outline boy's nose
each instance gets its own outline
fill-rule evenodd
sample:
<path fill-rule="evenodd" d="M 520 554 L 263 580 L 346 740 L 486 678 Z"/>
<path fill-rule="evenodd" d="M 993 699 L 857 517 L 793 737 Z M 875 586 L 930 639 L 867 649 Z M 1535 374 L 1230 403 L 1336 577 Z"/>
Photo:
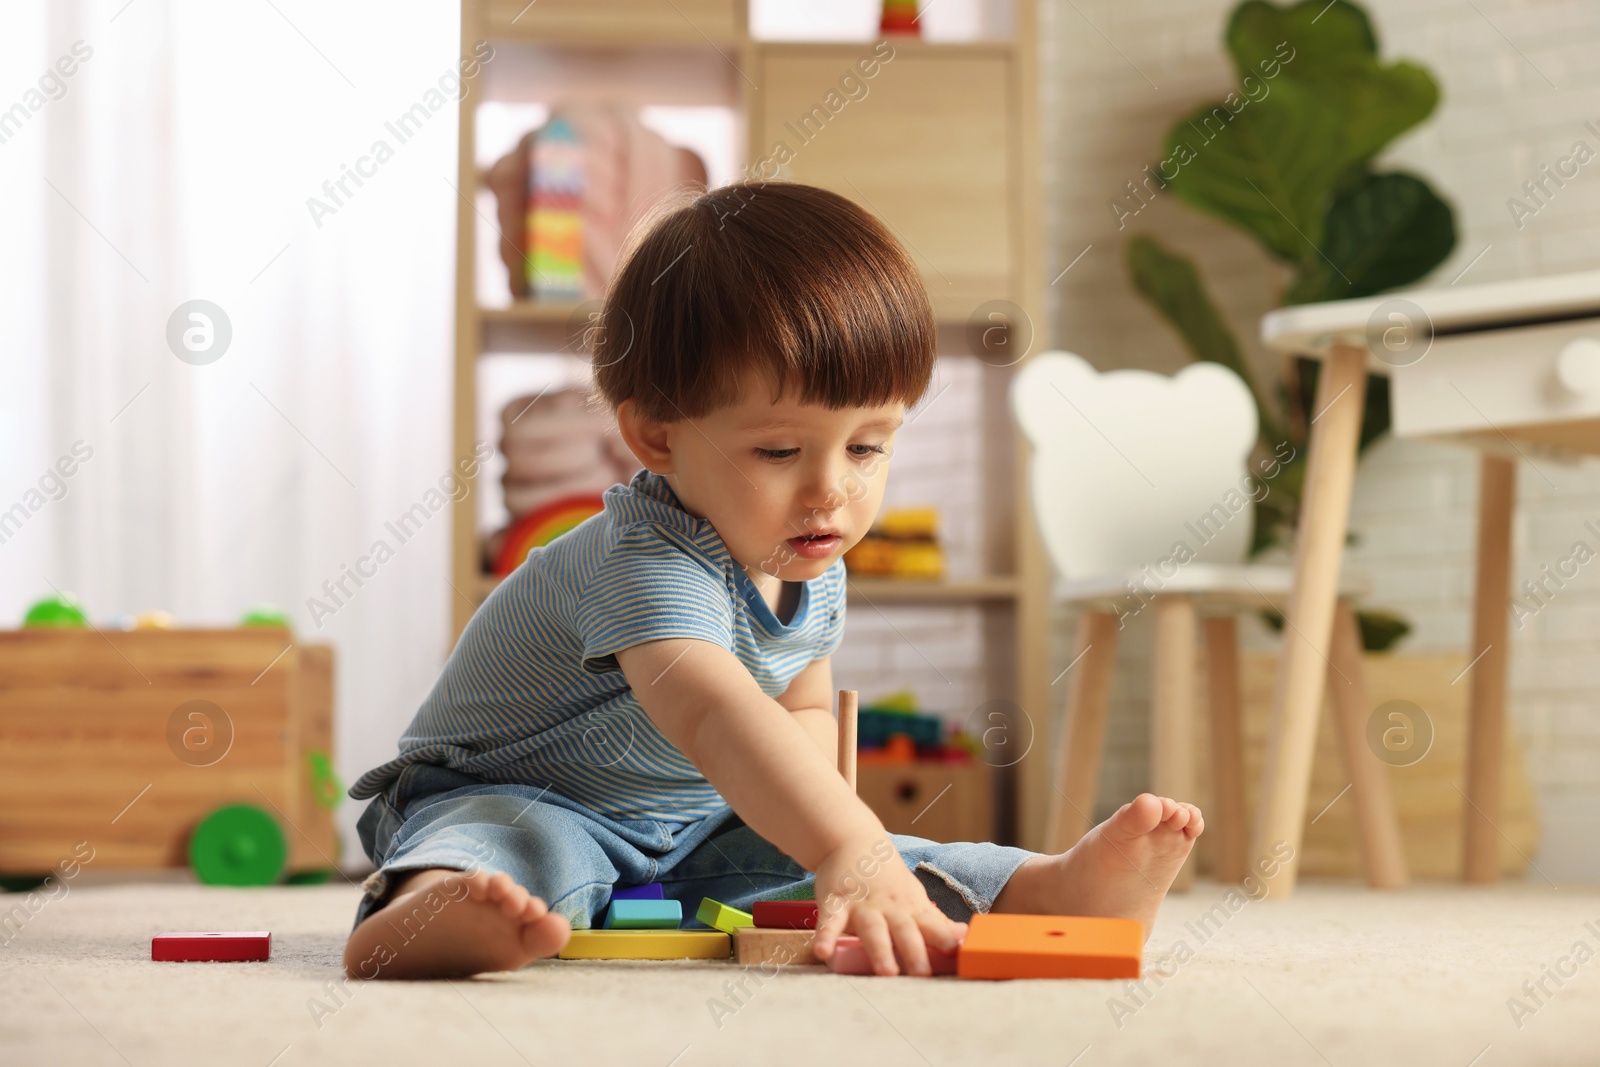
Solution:
<path fill-rule="evenodd" d="M 818 467 L 805 487 L 803 499 L 808 510 L 821 516 L 830 515 L 848 500 L 848 468 L 831 464 L 823 464 Z"/>

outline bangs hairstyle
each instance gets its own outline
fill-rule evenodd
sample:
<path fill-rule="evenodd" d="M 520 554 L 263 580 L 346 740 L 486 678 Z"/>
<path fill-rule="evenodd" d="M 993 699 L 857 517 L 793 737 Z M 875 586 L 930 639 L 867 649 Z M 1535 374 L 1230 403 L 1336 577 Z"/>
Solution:
<path fill-rule="evenodd" d="M 612 409 L 630 399 L 643 416 L 662 423 L 697 417 L 738 401 L 742 387 L 765 385 L 781 397 L 793 389 L 801 402 L 833 408 L 880 406 L 898 400 L 911 408 L 928 390 L 935 356 L 935 325 L 928 297 L 914 263 L 883 223 L 842 196 L 815 187 L 785 182 L 749 180 L 666 204 L 632 233 L 589 341 L 596 389 Z"/>

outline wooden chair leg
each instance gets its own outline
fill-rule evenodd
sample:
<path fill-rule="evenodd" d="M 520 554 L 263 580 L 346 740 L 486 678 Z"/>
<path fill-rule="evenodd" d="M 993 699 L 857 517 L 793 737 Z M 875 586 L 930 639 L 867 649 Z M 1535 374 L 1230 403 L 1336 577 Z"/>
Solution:
<path fill-rule="evenodd" d="M 1204 811 L 1208 835 L 1212 840 L 1213 878 L 1224 884 L 1240 883 L 1248 874 L 1247 852 L 1248 836 L 1239 695 L 1239 660 L 1236 617 L 1231 614 L 1207 617 L 1204 621 L 1208 687 L 1213 789 L 1209 805 Z"/>
<path fill-rule="evenodd" d="M 1293 584 L 1288 603 L 1280 665 L 1275 685 L 1268 745 L 1249 857 L 1265 885 L 1267 898 L 1290 897 L 1297 879 L 1317 728 L 1326 681 L 1326 659 L 1347 526 L 1365 394 L 1367 350 L 1363 347 L 1335 343 L 1328 352 L 1320 370 L 1296 543 Z"/>
<path fill-rule="evenodd" d="M 1368 884 L 1375 888 L 1402 888 L 1409 882 L 1396 812 L 1389 787 L 1386 767 L 1370 749 L 1365 735 L 1369 711 L 1362 672 L 1362 645 L 1357 619 L 1349 601 L 1341 597 L 1336 604 L 1328 677 L 1328 686 L 1345 769 L 1350 779 L 1359 838 Z"/>
<path fill-rule="evenodd" d="M 1159 596 L 1153 601 L 1155 634 L 1152 668 L 1151 729 L 1151 780 L 1153 792 L 1183 801 L 1193 801 L 1195 761 L 1194 756 L 1195 660 L 1197 646 L 1196 611 L 1192 600 L 1184 595 Z M 1182 892 L 1192 887 L 1194 863 L 1192 852 L 1171 888 Z"/>
<path fill-rule="evenodd" d="M 1480 491 L 1473 645 L 1471 652 L 1476 658 L 1470 682 L 1468 754 L 1464 811 L 1463 880 L 1470 883 L 1489 884 L 1499 879 L 1500 834 L 1497 827 L 1501 806 L 1506 694 L 1509 659 L 1508 613 L 1505 606 L 1511 586 L 1511 528 L 1516 495 L 1516 462 L 1484 453 L 1480 460 Z"/>
<path fill-rule="evenodd" d="M 1087 610 L 1080 620 L 1075 664 L 1068 676 L 1068 694 L 1062 746 L 1058 758 L 1046 834 L 1047 852 L 1062 852 L 1074 845 L 1091 827 L 1104 740 L 1107 707 L 1118 638 L 1118 619 L 1111 613 Z"/>

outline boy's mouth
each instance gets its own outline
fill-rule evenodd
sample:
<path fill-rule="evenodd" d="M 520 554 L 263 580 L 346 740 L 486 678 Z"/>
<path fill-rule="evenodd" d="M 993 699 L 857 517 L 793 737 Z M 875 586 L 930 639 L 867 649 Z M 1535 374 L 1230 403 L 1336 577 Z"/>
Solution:
<path fill-rule="evenodd" d="M 815 533 L 788 539 L 788 544 L 800 558 L 814 559 L 825 558 L 838 548 L 843 538 L 835 531 L 825 533 Z"/>

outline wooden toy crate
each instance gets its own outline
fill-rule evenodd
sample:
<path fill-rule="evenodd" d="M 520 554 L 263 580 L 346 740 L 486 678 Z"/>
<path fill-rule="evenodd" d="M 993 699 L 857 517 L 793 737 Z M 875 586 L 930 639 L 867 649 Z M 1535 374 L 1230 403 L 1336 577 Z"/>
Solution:
<path fill-rule="evenodd" d="M 882 819 L 888 832 L 913 835 L 940 842 L 989 841 L 994 839 L 993 768 L 976 760 L 966 763 L 923 761 L 893 764 L 863 764 L 857 768 L 857 794 Z"/>
<path fill-rule="evenodd" d="M 327 869 L 337 860 L 330 782 L 322 781 L 324 807 L 314 799 L 311 750 L 332 755 L 333 653 L 329 645 L 299 645 L 287 628 L 119 631 L 34 629 L 0 632 L 0 874 L 34 874 L 73 856 L 78 841 L 92 846 L 96 869 L 186 866 L 188 838 L 202 817 L 224 804 L 241 803 L 258 807 L 277 821 L 288 843 L 287 871 Z"/>

